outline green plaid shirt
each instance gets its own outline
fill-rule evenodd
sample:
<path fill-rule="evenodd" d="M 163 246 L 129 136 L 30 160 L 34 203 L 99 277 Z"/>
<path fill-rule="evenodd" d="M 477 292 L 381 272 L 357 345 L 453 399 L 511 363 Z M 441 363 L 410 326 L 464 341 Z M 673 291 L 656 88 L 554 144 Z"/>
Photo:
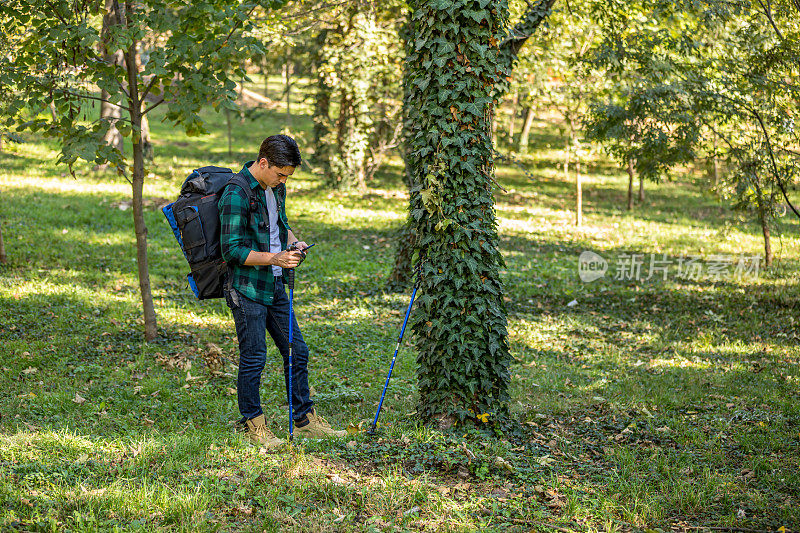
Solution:
<path fill-rule="evenodd" d="M 269 251 L 269 222 L 262 217 L 258 208 L 253 212 L 254 224 L 250 224 L 251 210 L 246 192 L 237 186 L 229 186 L 223 193 L 218 204 L 220 216 L 220 237 L 222 256 L 231 268 L 232 284 L 235 289 L 247 298 L 266 305 L 271 305 L 274 291 L 274 279 L 272 266 L 245 266 L 244 262 L 251 251 Z M 289 226 L 285 211 L 286 186 L 280 185 L 272 189 L 278 208 L 278 227 L 282 251 L 287 248 Z M 267 212 L 264 190 L 248 170 L 253 161 L 247 162 L 239 173 L 248 178 L 251 188 L 255 190 L 254 199 L 263 206 L 263 213 Z M 263 222 L 263 228 L 259 228 Z"/>

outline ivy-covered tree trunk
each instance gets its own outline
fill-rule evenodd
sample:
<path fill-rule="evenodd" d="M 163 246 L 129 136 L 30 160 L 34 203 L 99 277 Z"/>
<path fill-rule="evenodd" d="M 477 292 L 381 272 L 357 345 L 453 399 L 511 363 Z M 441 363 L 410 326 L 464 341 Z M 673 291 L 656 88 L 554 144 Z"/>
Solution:
<path fill-rule="evenodd" d="M 327 149 L 321 151 L 318 159 L 326 174 L 326 181 L 331 188 L 360 190 L 365 188 L 370 156 L 370 140 L 375 130 L 373 119 L 370 115 L 370 94 L 373 75 L 376 71 L 375 65 L 382 53 L 377 38 L 379 34 L 374 11 L 358 4 L 351 8 L 346 24 L 335 30 L 328 30 L 322 42 L 318 72 L 318 99 L 327 100 L 318 104 L 315 127 L 319 131 L 314 135 L 321 138 L 320 145 L 327 145 Z M 336 103 L 333 114 L 329 102 Z M 322 110 L 327 106 L 329 117 Z"/>
<path fill-rule="evenodd" d="M 505 82 L 506 70 L 502 65 L 499 43 L 503 40 L 508 14 L 508 3 L 479 0 L 412 0 L 414 49 L 407 59 L 410 69 L 412 114 L 418 124 L 409 144 L 414 164 L 414 187 L 411 192 L 412 219 L 418 237 L 416 245 L 422 265 L 419 302 L 412 327 L 416 337 L 420 403 L 418 412 L 424 420 L 437 419 L 443 428 L 459 421 L 492 418 L 505 414 L 511 357 L 507 343 L 506 317 L 499 271 L 503 261 L 499 251 L 492 192 L 493 173 L 491 119 L 495 88 Z"/>
<path fill-rule="evenodd" d="M 327 82 L 327 75 L 322 51 L 325 47 L 328 30 L 323 28 L 317 35 L 314 42 L 315 46 L 311 51 L 311 64 L 316 80 L 314 107 L 312 117 L 313 124 L 312 135 L 312 144 L 314 148 L 314 154 L 313 158 L 314 164 L 320 166 L 324 176 L 330 176 L 330 152 L 331 147 L 326 137 L 329 133 L 330 125 L 330 105 L 333 89 Z"/>

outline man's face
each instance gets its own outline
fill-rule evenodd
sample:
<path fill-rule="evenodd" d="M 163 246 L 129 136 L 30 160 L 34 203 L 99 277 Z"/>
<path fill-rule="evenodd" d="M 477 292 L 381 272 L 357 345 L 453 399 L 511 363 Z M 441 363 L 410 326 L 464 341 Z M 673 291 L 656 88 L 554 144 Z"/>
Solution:
<path fill-rule="evenodd" d="M 266 158 L 263 158 L 256 163 L 260 168 L 262 177 L 264 184 L 270 187 L 275 187 L 280 184 L 286 182 L 287 178 L 293 174 L 295 167 L 289 166 L 280 167 L 276 166 L 270 166 Z"/>

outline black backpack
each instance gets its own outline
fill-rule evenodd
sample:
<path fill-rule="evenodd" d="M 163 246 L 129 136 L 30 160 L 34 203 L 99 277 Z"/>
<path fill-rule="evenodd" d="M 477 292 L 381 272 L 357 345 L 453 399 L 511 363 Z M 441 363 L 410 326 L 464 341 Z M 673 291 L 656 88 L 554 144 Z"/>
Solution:
<path fill-rule="evenodd" d="M 227 185 L 239 186 L 245 191 L 249 199 L 250 209 L 250 223 L 253 224 L 253 215 L 256 208 L 263 212 L 263 206 L 257 201 L 247 178 L 239 173 L 234 174 L 231 169 L 212 166 L 206 166 L 193 171 L 184 182 L 177 200 L 161 209 L 167 219 L 190 267 L 191 272 L 187 276 L 190 287 L 199 300 L 224 297 L 223 290 L 228 273 L 228 267 L 222 257 L 220 245 L 220 223 L 218 202 Z M 263 220 L 267 220 L 266 213 L 261 212 Z"/>

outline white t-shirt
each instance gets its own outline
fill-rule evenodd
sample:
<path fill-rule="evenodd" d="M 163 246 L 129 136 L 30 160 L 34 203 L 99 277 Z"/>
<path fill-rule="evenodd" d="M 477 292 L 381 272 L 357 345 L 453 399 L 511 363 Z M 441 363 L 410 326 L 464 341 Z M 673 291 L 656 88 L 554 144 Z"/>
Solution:
<path fill-rule="evenodd" d="M 277 223 L 278 215 L 276 199 L 272 189 L 269 188 L 264 191 L 266 200 L 270 241 L 270 245 L 269 249 L 270 253 L 277 253 L 281 252 L 281 244 L 279 235 L 279 231 Z M 282 268 L 278 266 L 273 266 L 273 275 L 277 277 L 282 275 Z"/>

